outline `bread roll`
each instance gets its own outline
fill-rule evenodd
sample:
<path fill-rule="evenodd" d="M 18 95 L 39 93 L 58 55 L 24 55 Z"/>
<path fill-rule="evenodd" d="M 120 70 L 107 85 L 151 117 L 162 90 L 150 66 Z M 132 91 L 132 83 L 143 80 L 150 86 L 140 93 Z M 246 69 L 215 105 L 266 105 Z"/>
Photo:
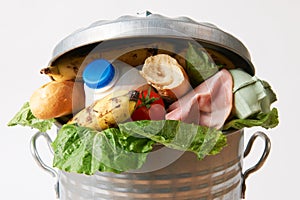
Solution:
<path fill-rule="evenodd" d="M 34 116 L 40 119 L 48 119 L 55 118 L 70 114 L 75 113 L 82 109 L 84 107 L 85 99 L 83 84 L 78 82 L 68 81 L 59 82 L 55 81 L 51 81 L 38 89 L 33 93 L 30 99 L 30 108 Z"/>
<path fill-rule="evenodd" d="M 187 74 L 174 58 L 166 54 L 159 54 L 157 55 L 148 57 L 145 62 L 142 69 L 141 74 L 147 81 L 151 85 L 155 88 L 158 92 L 166 101 L 171 102 L 175 101 L 186 93 L 191 89 Z"/>

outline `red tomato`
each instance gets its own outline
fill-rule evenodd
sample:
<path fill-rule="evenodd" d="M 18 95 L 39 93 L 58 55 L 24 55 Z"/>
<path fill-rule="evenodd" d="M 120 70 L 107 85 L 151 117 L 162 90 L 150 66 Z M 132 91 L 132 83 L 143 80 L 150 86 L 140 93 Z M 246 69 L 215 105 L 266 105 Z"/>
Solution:
<path fill-rule="evenodd" d="M 142 120 L 161 120 L 165 119 L 165 114 L 166 112 L 164 103 L 160 95 L 153 91 L 152 91 L 150 87 L 149 90 L 145 90 L 141 92 L 140 91 L 139 99 L 137 102 L 136 109 L 133 113 L 131 117 L 133 121 Z"/>

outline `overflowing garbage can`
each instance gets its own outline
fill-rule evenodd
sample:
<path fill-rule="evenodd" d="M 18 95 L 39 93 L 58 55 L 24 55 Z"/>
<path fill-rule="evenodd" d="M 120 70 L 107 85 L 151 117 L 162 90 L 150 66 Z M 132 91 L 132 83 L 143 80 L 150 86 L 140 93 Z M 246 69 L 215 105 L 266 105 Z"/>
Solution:
<path fill-rule="evenodd" d="M 32 138 L 31 143 L 32 154 L 39 165 L 57 179 L 55 190 L 58 198 L 63 200 L 98 199 L 238 199 L 244 198 L 247 177 L 263 165 L 270 151 L 270 140 L 266 134 L 260 131 L 253 133 L 244 149 L 244 136 L 245 128 L 260 126 L 264 128 L 274 128 L 278 123 L 277 108 L 271 108 L 271 104 L 276 101 L 276 96 L 268 83 L 255 76 L 255 71 L 248 50 L 237 38 L 209 23 L 197 22 L 187 17 L 170 18 L 160 15 L 147 12 L 147 16 L 123 16 L 114 20 L 101 20 L 74 32 L 65 38 L 56 45 L 48 67 L 42 69 L 41 73 L 49 76 L 52 80 L 33 94 L 28 104 L 24 105 L 23 110 L 27 109 L 43 124 Z M 257 155 L 259 162 L 248 169 L 243 169 L 243 159 L 249 154 L 254 141 L 258 137 L 264 140 L 264 149 L 262 155 Z M 52 166 L 43 162 L 36 144 L 39 138 L 45 139 L 54 155 Z M 49 124 L 55 124 L 57 128 L 57 135 L 53 142 L 47 132 Z M 12 120 L 11 125 L 19 123 Z"/>

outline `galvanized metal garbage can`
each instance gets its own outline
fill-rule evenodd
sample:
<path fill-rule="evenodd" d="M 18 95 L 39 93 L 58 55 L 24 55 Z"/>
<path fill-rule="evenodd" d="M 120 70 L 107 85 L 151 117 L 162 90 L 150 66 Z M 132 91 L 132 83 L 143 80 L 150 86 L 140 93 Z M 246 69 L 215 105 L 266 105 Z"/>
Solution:
<path fill-rule="evenodd" d="M 265 161 L 270 151 L 270 140 L 263 132 L 257 132 L 253 134 L 244 151 L 244 129 L 224 133 L 227 138 L 228 145 L 217 155 L 205 157 L 201 162 L 191 152 L 181 152 L 164 147 L 154 150 L 140 170 L 118 174 L 98 172 L 90 176 L 65 172 L 60 170 L 56 170 L 43 162 L 36 147 L 37 138 L 43 137 L 50 145 L 51 139 L 47 133 L 38 132 L 32 137 L 31 146 L 32 153 L 38 164 L 57 179 L 55 190 L 58 198 L 62 200 L 139 199 L 189 199 L 206 200 L 211 199 L 234 200 L 244 198 L 247 177 L 261 167 Z M 72 55 L 85 57 L 83 65 L 95 57 L 104 56 L 109 59 L 118 58 L 127 53 L 134 54 L 138 50 L 146 48 L 145 54 L 155 51 L 167 52 L 179 56 L 178 61 L 187 41 L 196 43 L 210 52 L 214 52 L 229 60 L 233 65 L 241 67 L 250 74 L 255 74 L 248 50 L 238 39 L 211 24 L 205 23 L 198 23 L 187 17 L 170 18 L 155 14 L 151 14 L 144 17 L 138 16 L 124 16 L 112 21 L 98 21 L 85 28 L 76 31 L 58 43 L 54 50 L 50 65 L 56 62 L 63 57 Z M 257 164 L 247 170 L 243 169 L 243 160 L 249 153 L 254 142 L 257 137 L 263 138 L 265 145 L 264 150 Z M 138 59 L 129 63 L 135 67 L 141 64 Z M 170 160 L 167 165 L 160 162 L 166 159 Z"/>

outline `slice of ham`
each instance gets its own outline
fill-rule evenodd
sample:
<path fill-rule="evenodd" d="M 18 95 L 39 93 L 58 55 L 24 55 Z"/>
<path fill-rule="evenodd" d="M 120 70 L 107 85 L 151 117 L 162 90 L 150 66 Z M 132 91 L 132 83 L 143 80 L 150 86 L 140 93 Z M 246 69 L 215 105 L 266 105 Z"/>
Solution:
<path fill-rule="evenodd" d="M 172 120 L 179 120 L 183 121 L 187 123 L 193 123 L 198 124 L 204 126 L 220 129 L 231 112 L 233 99 L 232 89 L 233 87 L 233 81 L 230 73 L 226 69 L 222 69 L 217 73 L 195 88 L 177 101 L 170 105 L 166 118 Z"/>

